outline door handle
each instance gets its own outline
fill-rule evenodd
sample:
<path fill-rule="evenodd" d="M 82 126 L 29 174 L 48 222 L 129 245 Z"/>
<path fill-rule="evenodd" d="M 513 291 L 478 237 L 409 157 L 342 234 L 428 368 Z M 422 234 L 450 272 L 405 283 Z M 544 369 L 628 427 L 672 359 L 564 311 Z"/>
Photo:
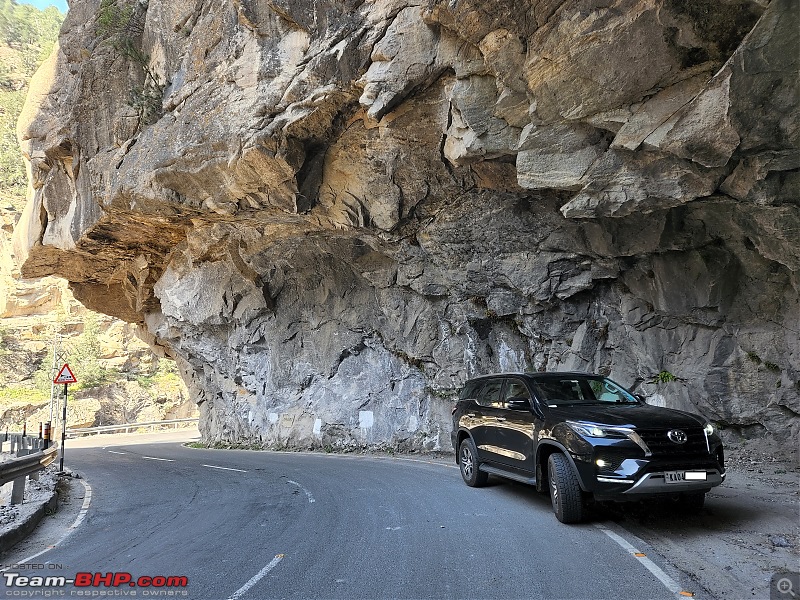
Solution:
<path fill-rule="evenodd" d="M 498 421 L 505 421 L 508 420 L 504 417 L 496 417 L 494 418 Z"/>
<path fill-rule="evenodd" d="M 468 414 L 465 416 L 472 417 L 474 418 L 476 416 L 475 413 L 467 413 Z"/>

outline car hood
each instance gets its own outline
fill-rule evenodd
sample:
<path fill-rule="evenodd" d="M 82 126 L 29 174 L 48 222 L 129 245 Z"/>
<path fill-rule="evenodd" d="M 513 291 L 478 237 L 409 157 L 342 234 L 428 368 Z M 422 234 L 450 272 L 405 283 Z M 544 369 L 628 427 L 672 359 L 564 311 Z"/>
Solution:
<path fill-rule="evenodd" d="M 584 421 L 599 424 L 627 427 L 638 429 L 685 428 L 702 426 L 704 422 L 702 417 L 687 412 L 642 404 L 636 405 L 580 405 L 552 408 L 548 408 L 550 415 L 558 421 L 570 420 L 575 421 Z"/>

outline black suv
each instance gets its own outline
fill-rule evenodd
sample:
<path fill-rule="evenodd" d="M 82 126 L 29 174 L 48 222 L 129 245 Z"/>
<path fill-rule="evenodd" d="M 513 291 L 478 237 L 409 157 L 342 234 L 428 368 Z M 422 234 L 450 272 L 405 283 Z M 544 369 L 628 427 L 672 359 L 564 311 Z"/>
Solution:
<path fill-rule="evenodd" d="M 706 492 L 725 479 L 723 445 L 713 426 L 701 417 L 687 412 L 651 406 L 615 382 L 598 374 L 564 373 L 512 373 L 483 376 L 467 382 L 453 411 L 452 441 L 464 481 L 475 488 L 484 485 L 491 474 L 533 485 L 541 492 L 549 490 L 555 515 L 564 524 L 582 520 L 588 500 L 636 500 L 654 496 L 672 495 L 690 511 L 702 508 Z"/>

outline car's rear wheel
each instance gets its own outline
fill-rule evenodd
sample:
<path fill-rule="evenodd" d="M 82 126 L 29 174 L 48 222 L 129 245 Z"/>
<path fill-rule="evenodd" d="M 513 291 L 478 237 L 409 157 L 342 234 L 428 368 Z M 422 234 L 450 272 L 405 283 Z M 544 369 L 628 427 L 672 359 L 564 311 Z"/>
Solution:
<path fill-rule="evenodd" d="M 584 515 L 583 494 L 576 475 L 567 457 L 560 453 L 553 453 L 548 460 L 548 465 L 551 500 L 554 512 L 558 520 L 563 523 L 576 523 L 581 521 Z"/>
<path fill-rule="evenodd" d="M 479 463 L 475 446 L 471 438 L 465 438 L 461 443 L 459 449 L 459 458 L 460 470 L 465 483 L 471 487 L 480 487 L 486 484 L 488 478 L 488 474 L 479 470 Z"/>

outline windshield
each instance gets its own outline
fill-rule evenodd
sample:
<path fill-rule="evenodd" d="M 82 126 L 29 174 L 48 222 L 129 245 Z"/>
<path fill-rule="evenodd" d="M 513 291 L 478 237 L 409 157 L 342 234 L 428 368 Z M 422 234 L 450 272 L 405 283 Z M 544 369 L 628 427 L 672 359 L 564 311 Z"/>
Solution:
<path fill-rule="evenodd" d="M 562 377 L 551 377 L 533 382 L 534 392 L 539 399 L 550 407 L 595 404 L 638 404 L 636 398 L 611 380 L 601 377 L 566 375 Z"/>

